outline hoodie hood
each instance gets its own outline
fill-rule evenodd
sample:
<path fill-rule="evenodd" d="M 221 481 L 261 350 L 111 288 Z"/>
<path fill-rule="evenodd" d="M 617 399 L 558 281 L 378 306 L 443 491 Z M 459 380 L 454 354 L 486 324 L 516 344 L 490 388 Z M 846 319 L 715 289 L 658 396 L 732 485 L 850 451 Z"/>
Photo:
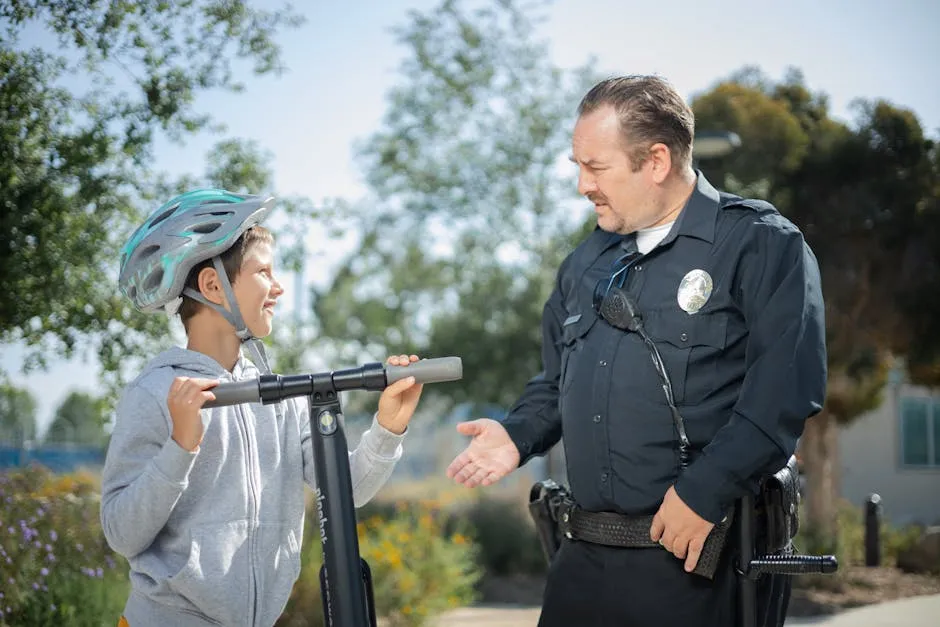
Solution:
<path fill-rule="evenodd" d="M 168 367 L 186 371 L 196 376 L 236 381 L 259 376 L 257 368 L 240 353 L 232 372 L 228 371 L 214 359 L 206 354 L 175 346 L 166 350 L 147 363 L 142 372 L 142 376 L 157 369 Z"/>

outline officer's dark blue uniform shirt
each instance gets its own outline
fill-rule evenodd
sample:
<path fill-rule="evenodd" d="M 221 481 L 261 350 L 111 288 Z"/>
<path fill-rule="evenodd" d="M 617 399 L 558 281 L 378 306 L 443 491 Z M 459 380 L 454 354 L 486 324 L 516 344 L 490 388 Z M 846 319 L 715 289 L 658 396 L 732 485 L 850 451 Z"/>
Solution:
<path fill-rule="evenodd" d="M 679 478 L 677 435 L 661 383 L 648 349 L 638 335 L 613 328 L 594 311 L 593 294 L 599 280 L 607 281 L 619 258 L 636 251 L 635 238 L 596 230 L 562 263 L 555 288 L 543 311 L 543 372 L 532 380 L 503 423 L 525 461 L 550 449 L 563 436 L 570 487 L 575 500 L 587 510 L 635 514 L 655 512 L 671 484 L 685 503 L 707 520 L 718 522 L 735 499 L 756 487 L 757 478 L 781 468 L 794 450 L 806 419 L 821 410 L 825 395 L 826 365 L 824 310 L 817 261 L 797 228 L 767 203 L 717 192 L 700 172 L 695 189 L 664 241 L 645 255 L 634 254 L 623 287 L 636 301 L 647 331 L 660 350 L 693 449 L 692 462 Z M 697 312 L 689 313 L 679 306 L 679 286 L 685 276 L 693 270 L 707 271 L 713 285 L 710 296 Z"/>

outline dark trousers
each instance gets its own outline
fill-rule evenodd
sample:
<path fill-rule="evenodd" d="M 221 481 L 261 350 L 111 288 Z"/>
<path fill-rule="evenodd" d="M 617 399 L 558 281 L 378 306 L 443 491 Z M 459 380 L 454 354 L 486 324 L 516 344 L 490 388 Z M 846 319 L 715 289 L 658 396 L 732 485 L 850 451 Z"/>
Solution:
<path fill-rule="evenodd" d="M 663 549 L 628 549 L 608 547 L 582 542 L 565 541 L 554 558 L 547 579 L 539 627 L 735 627 L 737 623 L 737 577 L 728 551 L 713 580 L 686 573 L 682 562 Z M 762 576 L 758 586 L 758 626 L 763 627 L 782 627 L 790 592 L 789 578 Z"/>

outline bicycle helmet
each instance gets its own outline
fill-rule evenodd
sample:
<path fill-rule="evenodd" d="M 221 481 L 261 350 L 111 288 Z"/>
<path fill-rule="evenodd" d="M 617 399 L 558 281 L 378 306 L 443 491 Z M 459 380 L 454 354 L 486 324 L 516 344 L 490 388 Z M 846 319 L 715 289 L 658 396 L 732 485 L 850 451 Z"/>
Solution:
<path fill-rule="evenodd" d="M 255 340 L 248 346 L 261 361 L 258 366 L 269 371 L 260 341 L 252 337 L 239 312 L 232 288 L 219 256 L 231 247 L 245 231 L 262 221 L 273 208 L 274 197 L 237 194 L 220 189 L 202 189 L 185 193 L 175 197 L 153 212 L 133 234 L 122 249 L 118 287 L 143 312 L 167 311 L 174 314 L 184 294 L 217 310 L 234 326 L 239 337 L 244 342 Z M 230 311 L 205 299 L 198 291 L 184 287 L 187 277 L 194 267 L 207 259 L 212 259 L 231 307 Z"/>

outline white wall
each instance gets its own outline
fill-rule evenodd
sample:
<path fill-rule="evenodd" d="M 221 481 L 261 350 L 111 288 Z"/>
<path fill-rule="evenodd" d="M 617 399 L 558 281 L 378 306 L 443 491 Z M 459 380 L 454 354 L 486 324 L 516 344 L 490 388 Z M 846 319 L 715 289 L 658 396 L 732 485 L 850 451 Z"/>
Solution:
<path fill-rule="evenodd" d="M 881 407 L 862 416 L 841 431 L 839 442 L 841 473 L 841 496 L 861 508 L 870 493 L 881 495 L 885 519 L 898 526 L 918 521 L 927 524 L 940 524 L 940 468 L 906 468 L 901 466 L 900 437 L 900 398 L 907 396 L 930 396 L 930 390 L 904 384 L 892 384 L 885 390 L 884 401 Z"/>

